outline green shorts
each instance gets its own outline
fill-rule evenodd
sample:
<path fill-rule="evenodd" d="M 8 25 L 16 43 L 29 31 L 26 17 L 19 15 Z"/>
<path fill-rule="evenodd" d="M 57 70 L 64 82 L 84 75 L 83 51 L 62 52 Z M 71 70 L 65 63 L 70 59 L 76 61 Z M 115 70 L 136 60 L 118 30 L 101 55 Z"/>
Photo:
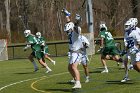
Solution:
<path fill-rule="evenodd" d="M 102 55 L 106 56 L 107 55 L 113 55 L 114 56 L 119 54 L 116 46 L 111 46 L 109 47 L 104 47 L 103 52 L 102 50 Z"/>
<path fill-rule="evenodd" d="M 40 51 L 35 51 L 35 57 L 38 59 L 40 59 L 44 57 L 44 54 Z"/>

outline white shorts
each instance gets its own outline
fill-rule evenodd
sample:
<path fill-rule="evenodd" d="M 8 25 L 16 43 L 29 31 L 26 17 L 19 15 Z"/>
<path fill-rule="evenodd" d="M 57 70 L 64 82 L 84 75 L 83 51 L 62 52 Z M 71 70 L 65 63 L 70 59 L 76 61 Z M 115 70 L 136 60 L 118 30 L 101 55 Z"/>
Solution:
<path fill-rule="evenodd" d="M 69 64 L 77 63 L 81 62 L 82 54 L 81 53 L 77 53 L 73 52 L 73 54 L 72 52 L 69 60 Z"/>
<path fill-rule="evenodd" d="M 140 52 L 139 52 L 135 54 L 131 54 L 127 53 L 126 56 L 128 58 L 130 56 L 131 63 L 134 64 L 137 62 L 140 62 Z"/>
<path fill-rule="evenodd" d="M 88 55 L 82 55 L 81 64 L 86 65 L 89 60 L 87 56 Z"/>

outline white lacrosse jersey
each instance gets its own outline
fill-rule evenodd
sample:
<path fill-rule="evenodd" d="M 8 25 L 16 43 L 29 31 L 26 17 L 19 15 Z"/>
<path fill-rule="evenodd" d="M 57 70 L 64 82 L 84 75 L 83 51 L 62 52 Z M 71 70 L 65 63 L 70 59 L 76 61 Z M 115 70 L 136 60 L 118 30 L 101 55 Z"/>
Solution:
<path fill-rule="evenodd" d="M 136 47 L 138 41 L 139 43 L 140 41 L 140 28 L 136 27 L 136 28 L 129 33 L 130 32 L 125 32 L 124 40 L 125 46 L 126 47 L 129 49 L 132 48 Z"/>
<path fill-rule="evenodd" d="M 69 35 L 69 49 L 73 51 L 76 51 L 83 47 L 83 45 L 81 41 L 78 37 L 79 37 L 81 33 L 81 29 L 82 28 L 78 27 L 78 31 L 71 31 Z"/>
<path fill-rule="evenodd" d="M 88 47 L 90 44 L 88 40 L 85 36 L 81 35 L 78 37 L 80 38 L 82 42 L 87 44 Z"/>
<path fill-rule="evenodd" d="M 90 44 L 88 40 L 85 36 L 81 35 L 80 34 L 79 38 L 84 45 L 85 43 L 87 47 L 88 45 L 88 48 Z M 82 54 L 85 55 L 86 55 L 86 49 L 83 44 L 83 50 Z"/>
<path fill-rule="evenodd" d="M 83 45 L 80 39 L 79 38 L 79 37 L 81 33 L 81 28 L 79 27 L 77 27 L 77 32 L 76 30 L 75 32 L 76 29 L 73 29 L 75 30 L 70 32 L 69 35 L 69 49 L 72 51 L 77 51 L 83 47 Z M 79 52 L 71 52 L 70 59 L 69 60 L 69 64 L 77 63 L 78 61 L 78 63 L 81 62 L 82 54 Z"/>
<path fill-rule="evenodd" d="M 82 56 L 81 63 L 84 65 L 88 64 L 87 63 L 87 61 L 89 61 L 86 50 L 87 49 L 83 44 L 82 52 Z M 79 38 L 84 45 L 85 43 L 87 47 L 88 45 L 88 48 L 90 44 L 88 40 L 85 36 L 81 35 L 80 34 Z"/>
<path fill-rule="evenodd" d="M 127 53 L 125 57 L 128 58 L 129 55 L 131 59 L 131 63 L 134 64 L 139 61 L 140 61 L 140 51 L 135 54 L 133 54 L 133 50 L 134 52 L 136 48 L 137 49 L 136 45 L 138 44 L 136 43 L 140 41 L 140 30 L 137 26 L 136 28 L 129 33 L 130 32 L 126 32 L 125 34 L 124 41 L 125 45 L 128 49 Z"/>

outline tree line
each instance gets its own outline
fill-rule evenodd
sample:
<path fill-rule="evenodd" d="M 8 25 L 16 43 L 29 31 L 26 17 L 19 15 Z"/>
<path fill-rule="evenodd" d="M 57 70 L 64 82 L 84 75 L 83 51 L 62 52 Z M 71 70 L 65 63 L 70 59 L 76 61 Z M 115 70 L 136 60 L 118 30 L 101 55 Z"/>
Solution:
<path fill-rule="evenodd" d="M 67 39 L 67 37 L 63 30 L 63 29 L 65 22 L 65 17 L 61 12 L 62 9 L 65 8 L 70 12 L 72 13 L 71 18 L 74 22 L 75 14 L 77 13 L 81 15 L 82 19 L 82 23 L 81 25 L 83 34 L 84 33 L 88 33 L 87 27 L 86 16 L 86 1 L 88 0 L 0 0 L 0 38 L 4 38 L 8 39 L 9 43 L 23 43 L 25 40 L 24 35 L 23 33 L 25 29 L 30 29 L 33 34 L 34 34 L 39 31 L 42 33 L 42 34 L 48 41 L 65 40 Z M 99 32 L 99 25 L 101 21 L 104 21 L 108 27 L 109 31 L 115 36 L 123 36 L 124 31 L 124 24 L 127 19 L 131 17 L 137 17 L 139 20 L 139 5 L 140 1 L 138 0 L 92 0 L 93 5 L 94 25 L 94 33 L 95 37 L 97 37 Z"/>

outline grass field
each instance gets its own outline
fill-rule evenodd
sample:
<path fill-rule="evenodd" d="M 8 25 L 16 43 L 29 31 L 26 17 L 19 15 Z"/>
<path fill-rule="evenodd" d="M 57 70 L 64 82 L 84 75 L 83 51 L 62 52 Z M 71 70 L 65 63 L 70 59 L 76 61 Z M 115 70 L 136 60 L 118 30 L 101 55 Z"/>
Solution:
<path fill-rule="evenodd" d="M 0 93 L 140 93 L 140 78 L 139 73 L 133 70 L 129 71 L 131 80 L 126 83 L 120 83 L 120 80 L 123 78 L 124 74 L 124 70 L 119 68 L 116 63 L 112 61 L 108 61 L 107 63 L 109 67 L 109 73 L 107 74 L 100 73 L 103 69 L 101 63 L 99 59 L 99 55 L 95 55 L 91 57 L 93 58 L 89 64 L 90 76 L 90 82 L 88 83 L 84 83 L 85 80 L 84 77 L 83 69 L 81 65 L 79 67 L 81 75 L 82 89 L 78 89 L 74 90 L 70 88 L 74 85 L 70 84 L 66 82 L 71 79 L 71 77 L 67 70 L 67 66 L 68 62 L 67 61 L 67 57 L 59 57 L 53 58 L 57 62 L 55 66 L 51 63 L 49 63 L 46 59 L 46 61 L 53 71 L 50 73 L 46 74 L 45 72 L 45 68 L 42 68 L 38 63 L 39 68 L 38 72 L 33 72 L 33 67 L 31 63 L 26 59 L 13 60 L 3 61 L 0 62 Z"/>

